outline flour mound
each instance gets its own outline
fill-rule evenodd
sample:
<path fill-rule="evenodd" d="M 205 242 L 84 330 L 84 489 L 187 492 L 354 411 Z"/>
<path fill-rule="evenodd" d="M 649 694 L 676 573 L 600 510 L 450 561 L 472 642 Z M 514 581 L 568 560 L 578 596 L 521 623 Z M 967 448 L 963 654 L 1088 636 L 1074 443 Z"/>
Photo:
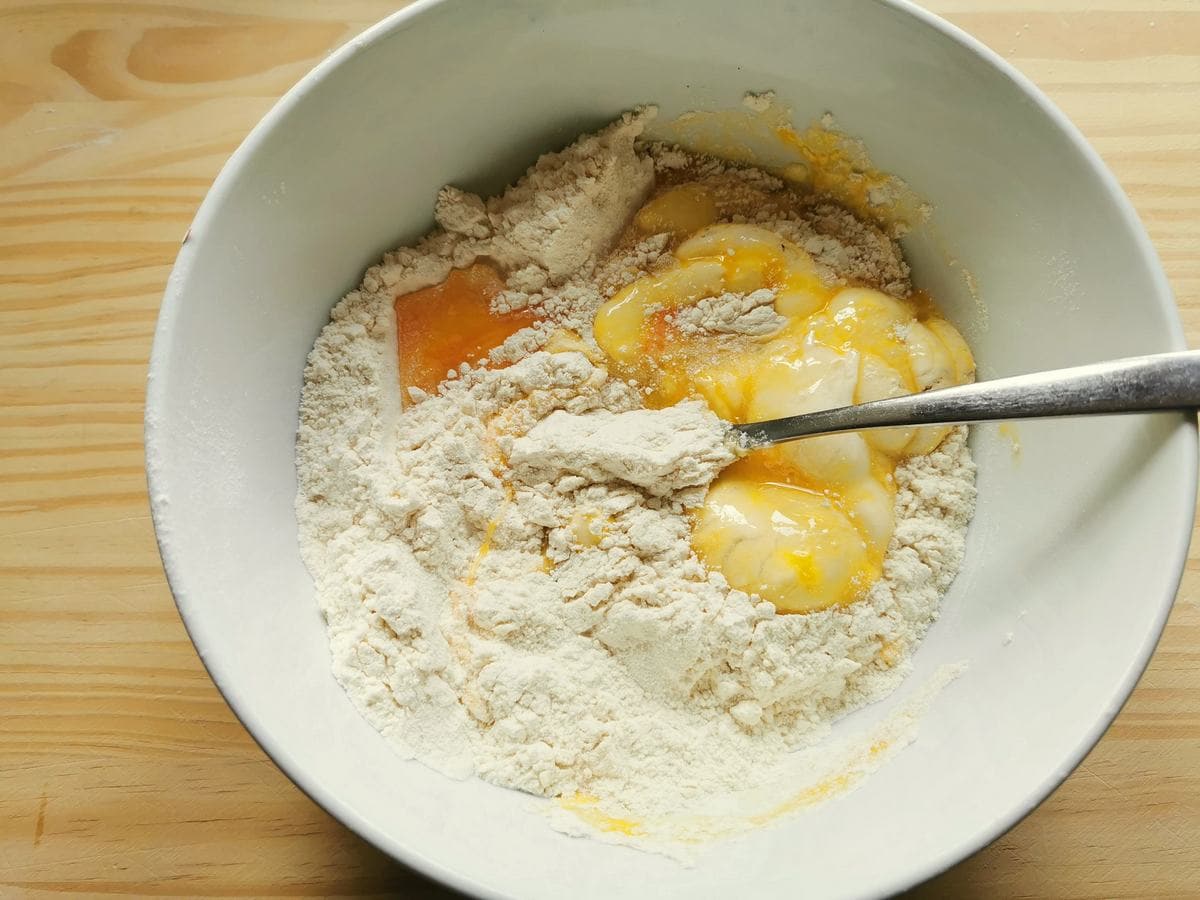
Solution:
<path fill-rule="evenodd" d="M 908 291 L 907 268 L 890 238 L 817 203 L 796 211 L 770 176 L 638 142 L 646 114 L 634 114 L 556 154 L 545 155 L 509 192 L 488 201 L 449 187 L 437 199 L 438 229 L 414 246 L 390 253 L 334 309 L 308 359 L 300 408 L 297 510 L 302 548 L 330 634 L 334 673 L 358 709 L 401 753 L 456 776 L 474 775 L 546 797 L 592 796 L 634 818 L 683 810 L 709 796 L 763 784 L 788 752 L 817 740 L 838 716 L 889 693 L 908 671 L 908 657 L 936 615 L 940 598 L 958 571 L 974 500 L 974 469 L 961 428 L 933 454 L 905 462 L 897 471 L 896 528 L 880 580 L 861 602 L 808 615 L 785 615 L 706 568 L 691 549 L 688 516 L 719 471 L 734 459 L 724 426 L 697 401 L 649 412 L 637 387 L 610 376 L 589 336 L 594 309 L 622 285 L 663 263 L 666 235 L 626 239 L 621 230 L 654 182 L 684 172 L 713 182 L 726 219 L 755 213 L 812 251 L 831 277 L 875 282 L 901 296 Z M 515 335 L 479 366 L 455 369 L 435 393 L 398 391 L 394 296 L 439 282 L 453 268 L 482 258 L 501 264 L 509 281 L 495 308 L 535 307 L 544 321 Z M 770 297 L 758 292 L 713 298 L 674 315 L 692 328 L 754 336 L 772 329 Z"/>
<path fill-rule="evenodd" d="M 751 336 L 766 339 L 778 333 L 788 320 L 774 311 L 773 305 L 776 295 L 774 290 L 763 288 L 746 294 L 728 292 L 714 298 L 702 298 L 693 305 L 682 308 L 673 315 L 673 321 L 683 334 L 707 333 Z"/>
<path fill-rule="evenodd" d="M 518 476 L 526 480 L 551 482 L 564 475 L 577 475 L 597 484 L 617 479 L 639 487 L 658 497 L 690 487 L 707 486 L 725 466 L 734 460 L 727 428 L 700 401 L 686 401 L 662 410 L 637 409 L 618 413 L 600 410 L 579 416 L 557 410 L 512 444 L 508 461 Z"/>

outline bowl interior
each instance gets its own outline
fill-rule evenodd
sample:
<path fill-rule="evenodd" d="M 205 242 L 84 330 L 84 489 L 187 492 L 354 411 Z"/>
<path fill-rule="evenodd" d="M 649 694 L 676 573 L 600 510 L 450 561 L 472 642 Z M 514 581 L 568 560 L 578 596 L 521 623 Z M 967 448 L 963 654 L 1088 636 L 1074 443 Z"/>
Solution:
<path fill-rule="evenodd" d="M 606 3 L 523 0 L 509 4 L 418 3 L 336 55 L 283 101 L 231 160 L 197 217 L 170 282 L 154 347 L 147 411 L 147 456 L 156 525 L 172 587 L 198 650 L 224 694 L 269 753 L 318 801 L 381 848 L 464 889 L 494 895 L 608 897 L 617 883 L 623 896 L 726 896 L 752 879 L 758 896 L 794 895 L 798 881 L 821 896 L 860 896 L 895 891 L 959 859 L 1014 822 L 1064 777 L 1116 713 L 1151 651 L 1177 584 L 1192 521 L 1195 428 L 1175 415 L 1019 424 L 1020 455 L 993 426 L 975 429 L 980 495 L 966 563 L 901 692 L 844 729 L 886 712 L 943 663 L 970 663 L 923 717 L 919 740 L 850 794 L 709 853 L 691 870 L 660 857 L 562 836 L 545 826 L 530 798 L 475 781 L 455 782 L 397 757 L 354 709 L 331 676 L 324 627 L 295 541 L 293 447 L 304 358 L 332 305 L 382 252 L 428 229 L 435 190 L 445 182 L 494 192 L 543 152 L 641 102 L 657 102 L 668 117 L 690 109 L 734 107 L 746 89 L 774 89 L 802 123 L 830 109 L 843 129 L 865 139 L 878 166 L 900 175 L 936 207 L 933 223 L 907 240 L 917 277 L 968 335 L 986 378 L 1183 346 L 1172 300 L 1144 234 L 1111 179 L 1060 118 L 988 54 L 912 9 L 874 1 L 767 0 L 737 18 L 713 0 Z M 962 269 L 973 273 L 982 303 L 968 290 Z"/>

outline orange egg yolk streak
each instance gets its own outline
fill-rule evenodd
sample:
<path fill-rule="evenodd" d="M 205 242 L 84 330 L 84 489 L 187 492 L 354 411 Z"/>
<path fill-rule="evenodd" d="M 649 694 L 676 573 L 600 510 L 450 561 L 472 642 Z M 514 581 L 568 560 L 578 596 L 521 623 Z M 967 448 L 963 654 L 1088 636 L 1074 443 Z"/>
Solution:
<path fill-rule="evenodd" d="M 401 385 L 433 393 L 451 370 L 463 363 L 476 363 L 514 333 L 532 324 L 537 317 L 527 310 L 498 314 L 490 311 L 490 302 L 505 286 L 501 274 L 489 264 L 477 263 L 465 268 L 452 270 L 445 281 L 437 285 L 397 296 L 394 304 Z"/>

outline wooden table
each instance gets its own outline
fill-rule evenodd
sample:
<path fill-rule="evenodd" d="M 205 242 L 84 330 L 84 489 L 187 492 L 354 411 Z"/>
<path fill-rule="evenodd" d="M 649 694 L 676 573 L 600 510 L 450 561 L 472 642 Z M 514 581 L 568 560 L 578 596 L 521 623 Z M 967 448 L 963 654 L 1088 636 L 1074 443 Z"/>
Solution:
<path fill-rule="evenodd" d="M 222 162 L 275 99 L 323 55 L 399 5 L 385 0 L 161 0 L 155 3 L 0 0 L 0 693 L 0 896 L 103 895 L 144 897 L 445 896 L 445 892 L 383 856 L 331 819 L 276 770 L 236 721 L 208 678 L 185 634 L 162 575 L 147 508 L 141 438 L 143 387 L 153 328 L 163 286 L 187 224 Z M 1200 890 L 1200 558 L 1195 550 L 1164 639 L 1130 703 L 1086 762 L 1046 804 L 997 843 L 919 890 L 913 896 L 1094 898 L 1197 895 Z M 1200 3 L 1190 0 L 1029 0 L 943 0 L 932 5 L 1025 70 L 1083 128 L 1130 194 L 1164 259 L 1193 345 L 1200 339 Z"/>

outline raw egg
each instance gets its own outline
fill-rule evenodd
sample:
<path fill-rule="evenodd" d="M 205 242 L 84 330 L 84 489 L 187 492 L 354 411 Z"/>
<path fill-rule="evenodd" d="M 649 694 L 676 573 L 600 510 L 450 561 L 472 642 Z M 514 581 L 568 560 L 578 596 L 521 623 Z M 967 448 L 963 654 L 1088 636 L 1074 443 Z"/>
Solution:
<path fill-rule="evenodd" d="M 671 266 L 632 282 L 603 305 L 594 317 L 594 337 L 618 373 L 643 387 L 649 406 L 667 406 L 687 396 L 701 396 L 721 418 L 741 423 L 826 409 L 963 383 L 974 378 L 974 362 L 967 344 L 953 325 L 935 314 L 929 301 L 909 302 L 866 287 L 849 287 L 825 283 L 813 258 L 803 248 L 768 229 L 748 224 L 709 224 L 713 215 L 699 185 L 682 185 L 651 200 L 634 221 L 644 231 L 651 226 L 681 239 Z M 781 612 L 809 612 L 859 601 L 881 575 L 883 559 L 893 531 L 894 470 L 899 459 L 932 451 L 949 432 L 943 427 L 890 429 L 810 438 L 753 453 L 718 476 L 694 519 L 692 541 L 697 554 L 733 586 L 771 601 Z M 701 299 L 771 289 L 775 311 L 786 323 L 765 338 L 687 333 L 673 326 L 673 313 Z"/>

